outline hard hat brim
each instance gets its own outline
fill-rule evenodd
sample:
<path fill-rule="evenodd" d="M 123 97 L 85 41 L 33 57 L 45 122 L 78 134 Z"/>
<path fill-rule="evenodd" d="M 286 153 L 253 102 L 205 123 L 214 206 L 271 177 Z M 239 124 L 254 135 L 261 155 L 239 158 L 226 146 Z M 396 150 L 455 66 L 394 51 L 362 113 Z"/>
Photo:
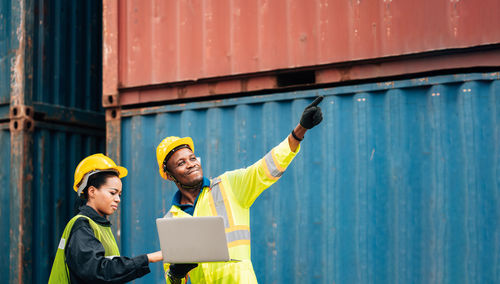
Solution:
<path fill-rule="evenodd" d="M 111 171 L 115 172 L 119 175 L 118 176 L 120 179 L 128 175 L 128 171 L 125 167 L 117 166 L 115 167 L 114 167 L 106 169 L 99 169 L 100 172 Z M 78 192 L 78 184 L 75 183 L 73 186 L 74 191 L 77 192 Z"/>
<path fill-rule="evenodd" d="M 171 143 L 167 149 L 165 157 L 162 158 L 165 159 L 170 152 L 177 147 L 183 145 L 188 145 L 192 152 L 194 153 L 194 145 L 193 140 L 189 137 L 183 137 L 185 138 L 181 138 Z"/>
<path fill-rule="evenodd" d="M 115 168 L 114 169 L 118 171 L 119 177 L 120 178 L 122 178 L 128 175 L 128 170 L 124 167 L 118 166 Z"/>

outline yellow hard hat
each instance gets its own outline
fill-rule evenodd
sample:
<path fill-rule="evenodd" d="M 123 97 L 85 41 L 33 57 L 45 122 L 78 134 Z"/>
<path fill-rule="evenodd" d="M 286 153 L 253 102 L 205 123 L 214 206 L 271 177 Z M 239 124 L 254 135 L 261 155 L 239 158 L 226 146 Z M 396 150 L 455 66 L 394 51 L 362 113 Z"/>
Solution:
<path fill-rule="evenodd" d="M 93 173 L 105 171 L 114 171 L 118 173 L 119 179 L 125 177 L 128 173 L 127 169 L 121 166 L 117 166 L 115 162 L 110 158 L 100 153 L 85 157 L 78 165 L 75 170 L 74 177 L 74 189 L 79 195 L 86 185 L 88 177 Z M 85 185 L 81 182 L 84 181 Z M 79 191 L 79 185 L 81 187 Z"/>
<path fill-rule="evenodd" d="M 194 152 L 194 145 L 192 140 L 190 137 L 186 137 L 182 138 L 174 136 L 169 136 L 162 140 L 160 144 L 157 147 L 156 152 L 160 175 L 165 179 L 168 179 L 166 174 L 163 169 L 163 163 L 168 154 L 174 149 L 179 146 L 184 145 L 188 145 L 190 149 Z"/>

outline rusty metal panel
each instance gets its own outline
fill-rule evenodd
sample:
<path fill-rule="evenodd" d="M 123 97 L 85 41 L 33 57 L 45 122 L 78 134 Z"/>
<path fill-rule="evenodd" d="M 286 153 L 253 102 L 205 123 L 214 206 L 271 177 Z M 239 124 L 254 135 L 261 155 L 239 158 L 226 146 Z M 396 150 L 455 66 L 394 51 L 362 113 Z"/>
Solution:
<path fill-rule="evenodd" d="M 179 1 L 129 0 L 123 1 L 103 0 L 111 15 L 109 29 L 104 30 L 105 51 L 113 74 L 118 73 L 119 79 L 114 86 L 123 88 L 180 82 L 225 76 L 356 61 L 488 45 L 500 43 L 500 18 L 496 16 L 500 10 L 500 2 L 496 0 L 472 1 L 448 0 L 397 1 L 387 0 L 367 1 L 307 0 L 272 0 L 247 1 L 239 0 Z"/>
<path fill-rule="evenodd" d="M 136 255 L 160 249 L 156 235 L 155 218 L 163 216 L 169 207 L 176 186 L 158 176 L 155 147 L 166 136 L 192 136 L 206 177 L 214 177 L 228 170 L 247 166 L 257 160 L 288 135 L 297 122 L 304 107 L 317 95 L 326 96 L 321 105 L 325 119 L 318 127 L 307 133 L 299 154 L 279 181 L 257 199 L 251 211 L 252 245 L 252 259 L 259 283 L 498 283 L 500 279 L 498 272 L 500 203 L 499 187 L 500 155 L 500 108 L 500 73 L 472 73 L 365 84 L 340 87 L 133 109 L 121 110 L 121 160 L 130 172 L 124 181 L 121 209 L 122 255 Z M 153 265 L 151 273 L 136 283 L 159 283 L 163 281 L 162 267 Z"/>
<path fill-rule="evenodd" d="M 2 217 L 8 219 L 6 236 L 9 247 L 8 260 L 4 266 L 8 267 L 8 272 L 4 277 L 9 283 L 32 283 L 32 256 L 31 252 L 32 236 L 31 200 L 32 179 L 30 175 L 32 168 L 30 161 L 32 141 L 31 132 L 34 126 L 32 118 L 33 114 L 31 106 L 32 98 L 31 87 L 32 71 L 30 67 L 32 62 L 32 45 L 33 7 L 29 1 L 2 2 L 0 17 L 9 23 L 5 25 L 6 31 L 1 33 L 7 35 L 3 39 L 1 60 L 6 62 L 2 66 L 2 80 L 8 80 L 5 88 L 9 93 L 8 102 L 6 98 L 7 93 L 2 93 L 2 113 L 4 113 L 8 105 L 9 117 L 3 117 L 2 127 L 8 125 L 10 142 L 10 149 L 2 155 L 9 155 L 9 163 L 4 165 L 10 167 L 8 185 L 4 189 L 8 196 L 7 203 L 2 205 L 8 208 L 8 214 Z"/>

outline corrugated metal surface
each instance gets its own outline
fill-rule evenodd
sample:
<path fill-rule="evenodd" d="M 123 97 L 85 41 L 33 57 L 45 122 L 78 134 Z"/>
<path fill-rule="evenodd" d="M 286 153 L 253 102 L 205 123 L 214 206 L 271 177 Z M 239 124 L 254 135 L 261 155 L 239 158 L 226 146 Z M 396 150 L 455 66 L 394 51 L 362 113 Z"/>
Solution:
<path fill-rule="evenodd" d="M 11 43 L 10 39 L 12 30 L 11 29 L 11 2 L 2 1 L 0 5 L 0 71 L 0 86 L 3 86 L 0 89 L 0 108 L 4 104 L 8 104 L 10 101 L 10 74 L 11 59 L 13 55 L 11 51 Z"/>
<path fill-rule="evenodd" d="M 0 241 L 3 252 L 0 261 L 4 264 L 0 270 L 3 282 L 16 283 L 46 283 L 59 239 L 65 225 L 72 213 L 69 208 L 73 205 L 72 181 L 73 171 L 78 161 L 88 154 L 105 151 L 105 122 L 101 102 L 102 78 L 101 65 L 102 30 L 101 1 L 74 1 L 48 0 L 34 1 L 22 0 L 18 1 L 1 1 L 0 9 L 0 160 L 4 166 L 0 169 L 1 205 L 0 209 L 2 234 Z"/>
<path fill-rule="evenodd" d="M 8 124 L 6 127 L 0 124 L 0 161 L 4 166 L 0 167 L 0 188 L 4 190 L 0 190 L 0 202 L 5 206 L 0 206 L 0 226 L 1 230 L 0 239 L 0 248 L 3 253 L 0 254 L 0 263 L 6 264 L 10 262 L 10 254 L 5 252 L 9 251 L 11 243 L 9 231 L 11 227 L 10 224 L 10 206 L 9 206 L 11 198 L 10 197 L 10 174 L 11 169 L 9 165 L 11 164 L 10 150 L 11 146 L 10 139 L 10 133 L 8 129 Z M 2 265 L 0 268 L 0 272 L 3 279 L 9 279 L 10 269 L 9 265 Z"/>
<path fill-rule="evenodd" d="M 307 134 L 300 153 L 279 182 L 259 197 L 251 211 L 252 241 L 252 258 L 259 283 L 499 283 L 500 277 L 498 266 L 500 251 L 500 131 L 499 127 L 500 115 L 500 73 L 435 77 L 287 93 L 122 111 L 121 138 L 121 163 L 129 169 L 129 175 L 124 180 L 121 215 L 122 255 L 135 255 L 159 249 L 154 220 L 165 213 L 175 189 L 173 185 L 162 180 L 156 170 L 155 147 L 163 137 L 173 135 L 193 137 L 197 153 L 201 158 L 205 175 L 211 177 L 228 170 L 246 166 L 259 158 L 288 135 L 306 105 L 318 94 L 327 96 L 321 106 L 324 112 L 324 122 Z M 136 283 L 162 282 L 161 265 L 152 265 L 154 272 Z"/>
<path fill-rule="evenodd" d="M 61 126 L 56 124 L 38 123 L 34 134 L 33 151 L 33 211 L 33 244 L 32 248 L 33 258 L 33 275 L 34 283 L 45 283 L 48 279 L 59 241 L 66 224 L 74 214 L 73 207 L 76 195 L 72 188 L 75 168 L 82 159 L 91 154 L 105 152 L 105 141 L 104 132 L 90 131 L 84 128 Z"/>
<path fill-rule="evenodd" d="M 34 59 L 33 66 L 35 75 L 33 79 L 33 101 L 60 106 L 97 111 L 102 110 L 101 103 L 102 97 L 95 94 L 101 94 L 102 86 L 102 5 L 100 1 L 69 1 L 57 0 L 51 1 L 35 1 Z"/>
<path fill-rule="evenodd" d="M 496 0 L 470 1 L 449 0 L 445 1 L 424 0 L 418 1 L 403 1 L 381 0 L 376 1 L 296 0 L 251 1 L 235 0 L 185 1 L 142 1 L 132 0 L 122 1 L 104 0 L 105 4 L 110 6 L 111 23 L 104 33 L 106 58 L 110 56 L 119 58 L 111 60 L 114 69 L 120 65 L 118 87 L 140 86 L 256 72 L 359 60 L 500 43 L 499 19 L 500 2 Z"/>

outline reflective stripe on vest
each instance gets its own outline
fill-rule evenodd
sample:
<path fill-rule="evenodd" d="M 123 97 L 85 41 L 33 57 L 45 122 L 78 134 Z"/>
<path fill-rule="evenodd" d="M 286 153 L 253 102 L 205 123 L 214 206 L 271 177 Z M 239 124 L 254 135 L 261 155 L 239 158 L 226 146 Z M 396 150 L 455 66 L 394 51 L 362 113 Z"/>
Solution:
<path fill-rule="evenodd" d="M 90 226 L 94 232 L 95 237 L 101 242 L 105 250 L 105 258 L 112 258 L 120 255 L 117 244 L 110 227 L 101 226 L 88 217 L 83 215 L 77 215 L 71 219 L 66 226 L 60 241 L 53 264 L 48 283 L 50 284 L 55 283 L 69 283 L 69 270 L 66 263 L 65 252 L 65 248 L 73 226 L 75 221 L 80 218 L 84 218 L 88 220 Z"/>
<path fill-rule="evenodd" d="M 226 230 L 226 236 L 229 248 L 241 244 L 250 244 L 250 230 L 249 226 L 243 225 L 234 225 L 234 221 L 228 200 L 226 196 L 226 193 L 221 183 L 220 178 L 217 178 L 212 181 L 210 195 L 211 193 L 211 198 L 210 202 L 214 204 L 210 204 L 215 210 L 214 215 L 221 216 L 223 217 Z"/>
<path fill-rule="evenodd" d="M 274 149 L 273 149 L 265 155 L 263 159 L 263 163 L 265 166 L 265 171 L 269 178 L 273 179 L 277 179 L 281 177 L 285 170 L 284 168 L 280 167 L 274 156 Z"/>

